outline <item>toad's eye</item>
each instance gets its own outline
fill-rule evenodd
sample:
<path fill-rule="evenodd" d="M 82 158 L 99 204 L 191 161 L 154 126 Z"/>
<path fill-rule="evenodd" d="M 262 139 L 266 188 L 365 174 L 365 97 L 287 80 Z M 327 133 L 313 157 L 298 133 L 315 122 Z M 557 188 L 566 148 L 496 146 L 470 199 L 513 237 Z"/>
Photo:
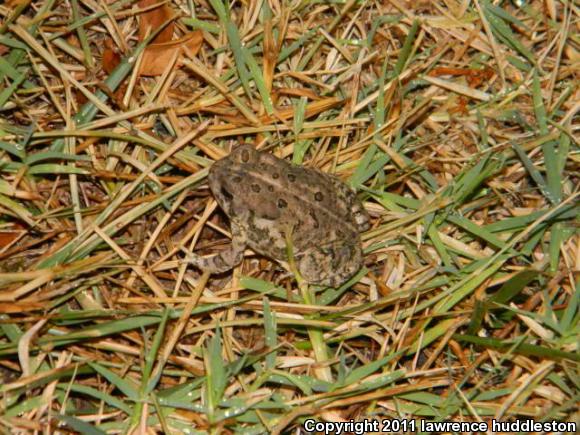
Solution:
<path fill-rule="evenodd" d="M 233 196 L 223 185 L 220 190 L 221 196 L 230 201 L 233 199 Z"/>

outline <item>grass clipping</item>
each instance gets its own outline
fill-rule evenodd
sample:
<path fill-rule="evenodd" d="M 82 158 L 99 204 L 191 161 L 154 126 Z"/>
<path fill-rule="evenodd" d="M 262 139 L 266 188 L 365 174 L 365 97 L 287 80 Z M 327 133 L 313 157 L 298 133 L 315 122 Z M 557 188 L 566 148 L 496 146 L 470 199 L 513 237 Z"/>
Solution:
<path fill-rule="evenodd" d="M 577 422 L 580 240 L 578 232 L 579 155 L 578 151 L 579 67 L 578 8 L 568 1 L 322 2 L 125 1 L 10 1 L 0 6 L 0 423 L 3 432 L 50 431 L 60 427 L 85 433 L 292 433 L 311 420 L 337 423 L 370 419 L 387 431 L 411 430 L 414 426 L 387 429 L 389 422 L 451 421 L 456 422 Z M 336 174 L 356 190 L 372 218 L 372 228 L 363 234 L 365 267 L 339 290 L 308 286 L 270 260 L 249 252 L 236 270 L 210 277 L 183 262 L 191 252 L 212 254 L 229 244 L 229 223 L 204 185 L 208 168 L 238 143 L 248 143 L 298 164 Z"/>

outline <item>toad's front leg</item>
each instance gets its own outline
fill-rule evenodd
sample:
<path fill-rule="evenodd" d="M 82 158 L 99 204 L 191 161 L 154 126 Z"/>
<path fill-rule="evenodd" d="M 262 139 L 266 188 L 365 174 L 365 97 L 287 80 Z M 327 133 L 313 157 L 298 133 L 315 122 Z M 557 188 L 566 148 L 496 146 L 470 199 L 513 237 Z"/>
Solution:
<path fill-rule="evenodd" d="M 211 257 L 201 257 L 197 255 L 193 255 L 188 261 L 200 269 L 212 273 L 221 273 L 229 270 L 241 263 L 245 249 L 247 245 L 247 236 L 245 231 L 238 225 L 232 222 L 231 226 L 232 236 L 232 243 L 227 249 Z"/>

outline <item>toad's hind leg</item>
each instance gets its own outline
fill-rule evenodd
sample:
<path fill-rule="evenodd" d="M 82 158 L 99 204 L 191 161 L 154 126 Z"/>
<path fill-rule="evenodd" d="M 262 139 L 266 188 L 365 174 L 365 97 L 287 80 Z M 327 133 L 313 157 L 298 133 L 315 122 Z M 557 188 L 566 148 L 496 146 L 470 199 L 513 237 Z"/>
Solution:
<path fill-rule="evenodd" d="M 333 243 L 333 244 L 314 247 L 307 250 L 300 256 L 298 263 L 298 270 L 303 279 L 310 283 L 337 288 L 350 278 L 361 268 L 363 261 L 361 249 L 358 245 L 349 243 Z"/>
<path fill-rule="evenodd" d="M 204 271 L 212 273 L 221 273 L 229 270 L 241 263 L 245 249 L 247 245 L 247 234 L 237 225 L 232 222 L 232 243 L 227 249 L 213 256 L 205 258 L 195 255 L 189 259 L 189 262 Z"/>

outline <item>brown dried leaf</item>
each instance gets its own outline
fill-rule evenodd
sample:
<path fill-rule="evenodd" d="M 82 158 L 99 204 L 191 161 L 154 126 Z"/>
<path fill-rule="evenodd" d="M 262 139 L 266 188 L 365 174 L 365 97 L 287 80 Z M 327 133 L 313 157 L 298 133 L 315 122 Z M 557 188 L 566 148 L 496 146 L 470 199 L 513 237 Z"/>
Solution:
<path fill-rule="evenodd" d="M 102 67 L 105 72 L 109 74 L 118 66 L 121 61 L 121 57 L 113 43 L 112 39 L 108 38 L 105 41 L 105 47 L 103 51 L 102 58 Z"/>
<path fill-rule="evenodd" d="M 11 313 L 15 313 L 19 314 L 36 310 L 40 310 L 45 308 L 46 304 L 39 302 L 25 301 L 20 302 L 0 303 L 0 313 L 4 314 Z"/>
<path fill-rule="evenodd" d="M 70 34 L 69 34 L 67 38 L 66 37 L 68 43 L 74 47 L 79 48 L 81 48 L 80 40 L 79 40 L 77 35 L 72 33 Z"/>
<path fill-rule="evenodd" d="M 154 31 L 168 21 L 173 19 L 175 15 L 171 7 L 166 3 L 141 14 L 140 15 L 138 37 L 140 41 L 144 40 L 150 32 Z M 152 41 L 155 44 L 168 42 L 172 40 L 174 31 L 174 23 L 173 21 L 165 27 Z M 145 8 L 160 3 L 159 0 L 141 0 L 137 3 L 140 8 Z"/>
<path fill-rule="evenodd" d="M 8 229 L 8 231 L 0 231 L 0 248 L 4 248 L 10 244 L 21 235 L 22 231 L 25 229 L 25 226 L 18 222 L 11 225 Z"/>
<path fill-rule="evenodd" d="M 344 100 L 336 97 L 329 97 L 307 104 L 304 116 L 307 119 L 313 116 L 342 104 Z M 286 121 L 293 118 L 295 114 L 295 110 L 292 106 L 288 108 L 280 110 L 278 110 L 276 117 L 265 115 L 260 117 L 261 124 L 268 124 L 277 121 L 278 119 L 282 119 Z"/>
<path fill-rule="evenodd" d="M 24 6 L 31 2 L 31 0 L 6 0 L 6 6 L 11 7 L 9 8 L 14 8 L 18 6 Z"/>
<path fill-rule="evenodd" d="M 304 88 L 298 88 L 280 87 L 275 90 L 276 93 L 290 96 L 299 97 L 303 96 L 308 98 L 312 100 L 320 100 L 323 98 L 310 89 Z"/>
<path fill-rule="evenodd" d="M 0 247 L 4 247 L 7 246 L 13 242 L 19 235 L 19 233 L 15 232 L 0 232 Z"/>
<path fill-rule="evenodd" d="M 203 32 L 199 30 L 188 33 L 188 34 L 178 40 L 157 44 L 157 43 L 149 45 L 144 52 L 139 74 L 146 76 L 156 76 L 161 75 L 177 51 L 185 51 L 190 56 L 195 56 L 199 50 L 203 41 Z"/>

